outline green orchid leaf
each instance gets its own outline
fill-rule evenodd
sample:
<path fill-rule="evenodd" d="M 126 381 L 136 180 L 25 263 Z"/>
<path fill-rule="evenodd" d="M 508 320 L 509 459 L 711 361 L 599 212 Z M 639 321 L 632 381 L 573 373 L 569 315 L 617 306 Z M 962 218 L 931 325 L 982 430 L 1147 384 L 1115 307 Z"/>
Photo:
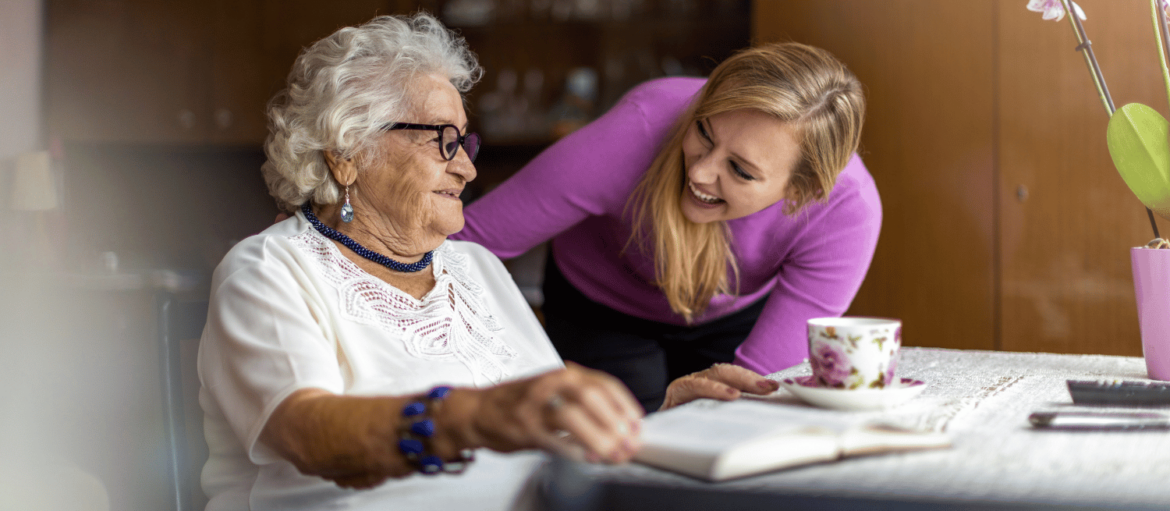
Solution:
<path fill-rule="evenodd" d="M 1153 109 L 1143 104 L 1132 103 L 1119 108 L 1110 119 L 1107 130 L 1108 148 L 1115 166 L 1128 186 L 1143 204 L 1164 218 L 1170 219 L 1170 144 L 1167 139 L 1170 123 Z"/>

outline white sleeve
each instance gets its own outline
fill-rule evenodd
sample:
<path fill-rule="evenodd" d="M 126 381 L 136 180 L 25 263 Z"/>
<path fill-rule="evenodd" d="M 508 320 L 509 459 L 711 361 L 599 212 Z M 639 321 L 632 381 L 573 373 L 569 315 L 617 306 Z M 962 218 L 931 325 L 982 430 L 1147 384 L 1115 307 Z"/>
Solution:
<path fill-rule="evenodd" d="M 218 270 L 213 286 L 207 323 L 202 337 L 199 358 L 199 373 L 203 386 L 215 401 L 253 463 L 262 464 L 281 459 L 276 453 L 257 441 L 273 410 L 292 392 L 305 388 L 318 388 L 337 393 L 344 392 L 344 380 L 339 366 L 335 339 L 327 322 L 322 302 L 307 286 L 299 284 L 305 277 L 291 254 L 263 243 L 259 250 L 245 250 L 230 263 L 231 253 Z"/>

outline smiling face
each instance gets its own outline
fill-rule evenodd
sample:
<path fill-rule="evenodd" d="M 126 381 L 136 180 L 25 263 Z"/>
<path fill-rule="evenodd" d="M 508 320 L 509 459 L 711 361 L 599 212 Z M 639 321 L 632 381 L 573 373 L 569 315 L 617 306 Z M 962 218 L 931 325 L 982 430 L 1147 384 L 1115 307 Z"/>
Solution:
<path fill-rule="evenodd" d="M 736 219 L 755 213 L 785 199 L 789 177 L 800 159 L 800 146 L 791 128 L 776 118 L 758 111 L 745 109 L 721 113 L 705 119 L 698 119 L 689 127 L 682 144 L 686 176 L 681 205 L 684 216 L 692 222 L 703 223 Z"/>
<path fill-rule="evenodd" d="M 435 248 L 449 235 L 461 230 L 464 224 L 460 195 L 466 183 L 476 178 L 476 171 L 466 152 L 461 147 L 452 161 L 446 161 L 440 151 L 437 131 L 425 130 L 393 130 L 380 134 L 376 156 L 357 176 L 359 194 L 355 194 L 355 210 L 360 213 L 362 207 L 378 216 L 369 219 L 373 223 L 384 223 L 383 227 L 367 226 L 372 231 L 387 231 L 392 236 L 429 250 Z M 416 77 L 412 89 L 412 104 L 405 122 L 436 125 L 451 124 L 460 127 L 461 135 L 466 132 L 467 120 L 461 96 L 452 84 L 442 75 L 433 74 Z"/>

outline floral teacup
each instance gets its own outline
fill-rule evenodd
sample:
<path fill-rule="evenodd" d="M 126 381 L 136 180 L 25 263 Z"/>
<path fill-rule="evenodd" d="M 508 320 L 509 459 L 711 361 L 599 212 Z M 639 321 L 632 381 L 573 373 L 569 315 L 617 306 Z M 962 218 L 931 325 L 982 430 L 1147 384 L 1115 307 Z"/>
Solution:
<path fill-rule="evenodd" d="M 901 341 L 901 321 L 893 319 L 850 317 L 835 318 L 817 318 L 808 320 L 809 358 L 814 378 L 818 386 L 851 390 L 855 389 L 884 388 L 897 382 L 895 373 Z"/>

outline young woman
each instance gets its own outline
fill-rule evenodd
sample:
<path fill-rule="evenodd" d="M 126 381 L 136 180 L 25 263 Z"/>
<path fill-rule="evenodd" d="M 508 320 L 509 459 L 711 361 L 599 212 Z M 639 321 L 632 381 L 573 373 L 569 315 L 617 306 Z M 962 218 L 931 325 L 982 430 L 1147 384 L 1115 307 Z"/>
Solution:
<path fill-rule="evenodd" d="M 725 61 L 707 78 L 662 78 L 637 86 L 604 116 L 551 146 L 504 184 L 467 208 L 465 229 L 451 238 L 478 242 L 502 258 L 514 257 L 551 238 L 551 254 L 544 283 L 546 329 L 562 358 L 614 374 L 628 386 L 647 410 L 656 409 L 670 380 L 719 362 L 733 362 L 765 375 L 800 362 L 807 356 L 805 325 L 808 318 L 840 315 L 846 310 L 862 282 L 876 246 L 881 222 L 880 200 L 874 182 L 855 152 L 862 128 L 865 102 L 859 80 L 827 51 L 795 43 L 779 43 L 744 50 Z"/>

